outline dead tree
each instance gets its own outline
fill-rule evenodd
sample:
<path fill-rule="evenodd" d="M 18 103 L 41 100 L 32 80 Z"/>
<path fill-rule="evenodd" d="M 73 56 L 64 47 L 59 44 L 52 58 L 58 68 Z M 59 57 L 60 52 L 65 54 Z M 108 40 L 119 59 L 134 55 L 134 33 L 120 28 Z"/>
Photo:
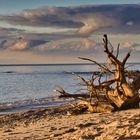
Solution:
<path fill-rule="evenodd" d="M 75 94 L 71 94 L 66 92 L 62 89 L 60 90 L 55 90 L 60 93 L 60 98 L 73 98 L 77 100 L 82 100 L 82 104 L 86 105 L 89 111 L 94 112 L 98 112 L 109 111 L 125 109 L 137 107 L 139 106 L 140 98 L 139 99 L 140 80 L 140 76 L 137 78 L 133 78 L 133 82 L 129 83 L 127 79 L 129 78 L 126 73 L 128 73 L 128 72 L 125 67 L 125 65 L 129 57 L 131 52 L 128 52 L 122 61 L 118 59 L 119 53 L 119 47 L 120 45 L 118 44 L 116 56 L 114 53 L 114 49 L 112 45 L 109 41 L 106 34 L 105 34 L 103 38 L 104 47 L 104 51 L 106 54 L 110 62 L 110 66 L 109 68 L 107 64 L 105 65 L 101 64 L 93 60 L 86 58 L 78 57 L 83 60 L 89 61 L 95 64 L 101 69 L 98 75 L 95 76 L 94 74 L 92 75 L 90 80 L 87 80 L 80 76 L 76 74 L 75 74 L 82 83 L 82 85 L 87 87 L 86 89 L 86 93 Z M 111 75 L 113 79 L 109 80 L 102 80 L 102 74 L 106 74 L 106 76 Z"/>

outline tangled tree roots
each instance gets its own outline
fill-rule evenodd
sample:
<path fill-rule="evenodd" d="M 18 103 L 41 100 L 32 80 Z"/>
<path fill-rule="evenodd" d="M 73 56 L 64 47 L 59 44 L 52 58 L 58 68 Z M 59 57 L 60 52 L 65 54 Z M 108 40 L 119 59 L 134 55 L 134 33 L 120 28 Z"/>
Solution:
<path fill-rule="evenodd" d="M 74 94 L 72 94 L 68 93 L 61 88 L 57 88 L 56 91 L 60 93 L 60 98 L 73 98 L 77 100 L 82 100 L 78 106 L 80 108 L 82 108 L 84 104 L 84 108 L 86 108 L 91 112 L 101 112 L 119 110 L 125 109 L 134 108 L 139 106 L 140 99 L 139 95 L 140 83 L 140 73 L 138 72 L 131 72 L 127 71 L 125 65 L 129 57 L 131 52 L 128 52 L 122 61 L 121 62 L 118 58 L 119 54 L 119 43 L 116 52 L 116 54 L 114 54 L 114 49 L 112 45 L 109 41 L 106 34 L 105 34 L 103 38 L 104 46 L 104 52 L 106 53 L 107 57 L 110 61 L 110 62 L 105 65 L 99 63 L 93 60 L 86 58 L 79 57 L 80 59 L 89 61 L 97 65 L 100 69 L 98 75 L 93 73 L 90 80 L 88 80 L 74 73 L 81 82 L 82 86 L 86 87 L 86 93 Z M 106 75 L 106 79 L 101 75 Z M 107 77 L 113 77 L 111 79 Z M 133 82 L 130 82 L 130 78 L 131 80 Z M 109 79 L 111 80 L 106 80 Z"/>

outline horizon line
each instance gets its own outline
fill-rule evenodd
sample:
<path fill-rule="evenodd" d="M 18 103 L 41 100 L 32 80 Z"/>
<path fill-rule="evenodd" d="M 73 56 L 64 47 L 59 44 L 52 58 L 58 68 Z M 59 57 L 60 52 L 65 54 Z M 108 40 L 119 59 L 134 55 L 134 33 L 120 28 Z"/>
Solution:
<path fill-rule="evenodd" d="M 49 66 L 60 65 L 97 65 L 93 63 L 38 63 L 40 64 L 36 63 L 31 63 L 27 64 L 29 63 L 21 64 L 17 63 L 19 64 L 0 64 L 0 66 L 43 66 L 47 65 L 45 66 L 49 65 L 47 66 L 51 65 Z M 128 62 L 125 64 L 140 64 L 140 62 Z M 101 64 L 105 64 L 107 63 L 99 62 Z"/>

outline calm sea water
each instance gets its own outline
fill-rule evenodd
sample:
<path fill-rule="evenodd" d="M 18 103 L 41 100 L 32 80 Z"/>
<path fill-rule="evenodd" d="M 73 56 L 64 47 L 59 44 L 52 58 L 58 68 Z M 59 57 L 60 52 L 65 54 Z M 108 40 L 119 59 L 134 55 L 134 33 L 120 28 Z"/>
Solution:
<path fill-rule="evenodd" d="M 69 92 L 73 93 L 80 87 L 74 86 L 79 82 L 74 78 L 76 77 L 70 73 L 72 72 L 76 72 L 81 75 L 85 77 L 90 77 L 90 72 L 96 71 L 98 70 L 97 66 L 89 64 L 56 64 L 58 65 L 53 64 L 51 65 L 16 65 L 12 66 L 10 65 L 4 66 L 0 65 L 0 112 L 7 111 L 17 111 L 23 109 L 27 109 L 35 107 L 46 106 L 60 104 L 64 101 L 56 100 L 53 99 L 58 95 L 52 90 L 56 86 L 54 85 L 59 85 L 65 89 Z M 140 70 L 140 64 L 136 63 L 138 64 L 134 64 L 134 66 L 129 68 L 130 69 L 136 69 Z"/>

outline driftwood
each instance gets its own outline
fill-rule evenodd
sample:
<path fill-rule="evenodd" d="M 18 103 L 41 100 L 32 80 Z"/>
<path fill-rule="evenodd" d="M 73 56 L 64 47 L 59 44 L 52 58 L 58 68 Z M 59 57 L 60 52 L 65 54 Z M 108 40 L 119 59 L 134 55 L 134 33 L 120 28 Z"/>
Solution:
<path fill-rule="evenodd" d="M 115 55 L 114 53 L 114 49 L 112 45 L 109 41 L 106 34 L 105 34 L 103 38 L 104 46 L 104 51 L 107 55 L 107 57 L 110 61 L 109 66 L 108 68 L 108 64 L 104 65 L 97 62 L 93 60 L 86 58 L 78 57 L 83 60 L 89 61 L 95 64 L 101 69 L 98 75 L 92 75 L 90 80 L 86 80 L 86 79 L 74 73 L 73 74 L 81 81 L 81 85 L 85 87 L 86 87 L 86 93 L 74 94 L 72 94 L 68 93 L 61 88 L 58 88 L 56 91 L 60 93 L 60 98 L 73 98 L 77 100 L 83 100 L 82 104 L 86 105 L 89 111 L 92 112 L 100 112 L 118 110 L 131 108 L 138 107 L 139 105 L 140 99 L 139 95 L 140 85 L 140 74 L 134 74 L 130 73 L 126 70 L 125 65 L 127 61 L 130 56 L 131 52 L 128 52 L 121 62 L 118 58 L 119 54 L 119 50 L 120 44 L 118 44 L 117 51 Z M 113 78 L 110 80 L 104 80 L 101 75 L 111 76 Z M 133 80 L 133 82 L 129 82 L 129 78 Z"/>

